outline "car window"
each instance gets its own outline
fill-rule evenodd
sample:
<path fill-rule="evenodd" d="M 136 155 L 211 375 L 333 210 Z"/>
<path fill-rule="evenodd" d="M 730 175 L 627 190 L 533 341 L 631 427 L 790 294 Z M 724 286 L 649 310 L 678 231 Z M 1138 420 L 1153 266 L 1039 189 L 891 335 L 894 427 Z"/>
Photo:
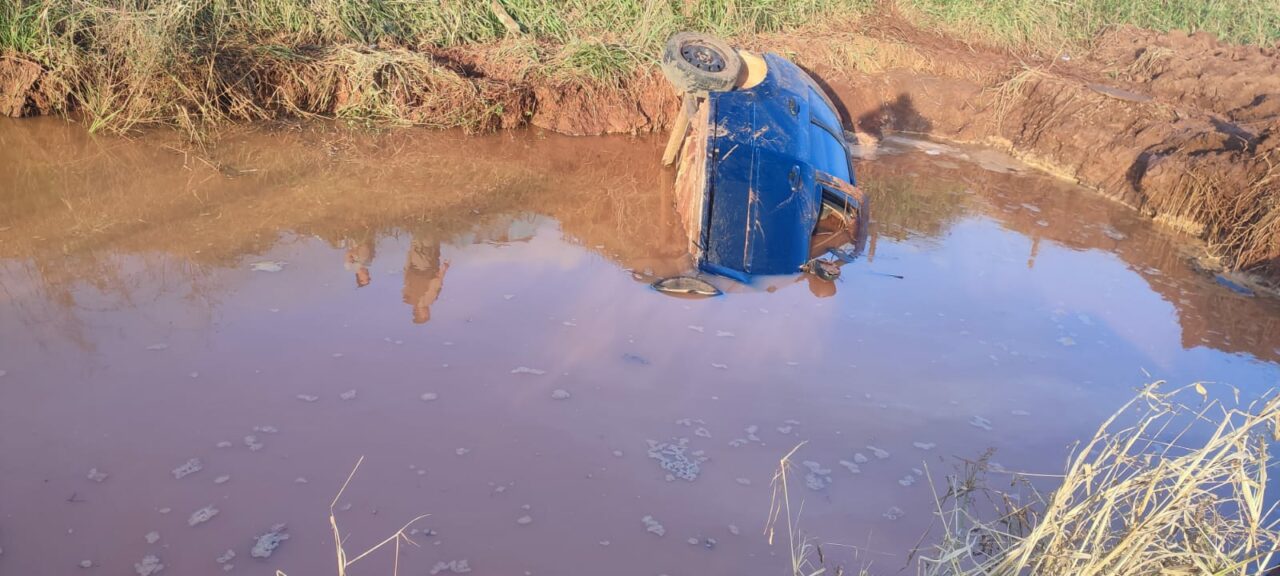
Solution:
<path fill-rule="evenodd" d="M 839 133 L 841 127 L 841 123 L 835 112 L 830 107 L 826 98 L 825 98 L 810 87 L 809 92 L 810 116 L 812 121 L 822 125 L 832 132 Z"/>
<path fill-rule="evenodd" d="M 823 127 L 817 124 L 811 123 L 808 127 L 811 153 L 812 157 L 811 161 L 814 167 L 850 183 L 849 162 L 844 148 L 836 138 Z"/>

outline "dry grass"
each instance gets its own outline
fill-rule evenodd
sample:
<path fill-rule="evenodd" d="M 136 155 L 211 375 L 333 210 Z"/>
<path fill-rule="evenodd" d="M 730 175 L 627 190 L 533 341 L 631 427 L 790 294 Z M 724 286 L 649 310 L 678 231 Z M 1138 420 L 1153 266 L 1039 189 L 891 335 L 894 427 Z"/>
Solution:
<path fill-rule="evenodd" d="M 1040 81 L 1050 78 L 1049 74 L 1040 69 L 1023 66 L 1004 80 L 996 83 L 985 90 L 992 95 L 994 102 L 994 111 L 997 124 L 997 133 L 999 133 L 1010 113 L 1024 105 L 1027 99 L 1027 92 L 1036 88 Z"/>
<path fill-rule="evenodd" d="M 347 552 L 344 546 L 344 539 L 336 519 L 336 507 L 338 502 L 358 470 L 365 457 L 361 456 L 358 460 L 353 469 L 332 501 L 329 508 L 329 520 L 334 542 L 338 576 L 347 576 L 349 568 L 361 560 L 366 558 L 388 546 L 393 548 L 393 576 L 398 576 L 400 548 L 402 544 L 418 546 L 406 533 L 413 525 L 430 515 L 420 515 L 409 521 L 391 535 L 377 544 L 354 556 Z M 288 576 L 285 572 L 277 570 L 275 576 Z"/>
<path fill-rule="evenodd" d="M 803 506 L 803 502 L 793 511 L 788 482 L 794 471 L 791 459 L 805 443 L 800 443 L 780 459 L 772 483 L 773 489 L 769 515 L 765 530 L 769 545 L 773 545 L 779 520 L 784 520 L 792 576 L 815 576 L 825 572 L 825 568 L 818 565 L 824 563 L 820 542 L 801 533 L 798 525 Z M 820 557 L 815 564 L 815 556 Z"/>
<path fill-rule="evenodd" d="M 1171 186 L 1154 187 L 1146 199 L 1154 211 L 1167 221 L 1198 223 L 1197 235 L 1205 240 L 1210 252 L 1218 256 L 1227 269 L 1248 270 L 1259 268 L 1280 257 L 1280 151 L 1255 153 L 1252 164 L 1267 169 L 1259 174 L 1240 176 L 1238 162 L 1207 163 L 1190 156 L 1180 167 L 1180 178 Z M 1243 180 L 1253 183 L 1242 188 L 1231 183 Z"/>
<path fill-rule="evenodd" d="M 1274 392 L 1243 409 L 1210 396 L 1202 383 L 1166 392 L 1160 382 L 1147 387 L 1100 427 L 1092 439 L 1075 451 L 1058 488 L 1044 498 L 1033 491 L 1029 504 L 986 487 L 982 461 L 969 466 L 966 474 L 948 479 L 949 492 L 939 498 L 938 513 L 942 526 L 942 539 L 918 559 L 923 576 L 1105 575 L 1151 576 L 1259 574 L 1269 564 L 1280 539 L 1273 508 L 1264 498 L 1269 469 L 1268 443 L 1279 439 L 1280 400 Z M 1179 402 L 1187 396 L 1199 397 L 1197 407 Z"/>
<path fill-rule="evenodd" d="M 826 18 L 850 19 L 870 7 L 869 0 L 483 0 L 418 2 L 405 0 L 194 0 L 187 2 L 154 2 L 147 0 L 8 0 L 0 4 L 0 57 L 37 64 L 43 72 L 37 82 L 0 87 L 0 101 L 39 91 L 34 108 L 41 113 L 78 111 L 93 132 L 129 133 L 143 126 L 168 125 L 198 136 L 227 121 L 251 121 L 288 116 L 332 116 L 364 124 L 488 129 L 521 115 L 529 78 L 553 87 L 570 84 L 613 91 L 647 74 L 667 36 L 680 29 L 707 30 L 729 38 L 781 30 Z M 459 66 L 450 49 L 484 57 Z"/>
<path fill-rule="evenodd" d="M 801 530 L 800 525 L 804 504 L 803 499 L 793 508 L 789 484 L 795 470 L 792 459 L 807 442 L 801 442 L 780 459 L 771 483 L 772 489 L 770 509 L 764 531 L 769 545 L 773 546 L 780 522 L 785 522 L 785 534 L 790 564 L 790 576 L 823 576 L 827 574 L 841 576 L 845 575 L 845 566 L 827 558 L 823 548 L 823 542 Z M 866 566 L 857 569 L 856 576 L 866 576 L 870 574 Z M 828 542 L 827 546 L 839 546 Z"/>
<path fill-rule="evenodd" d="M 1138 80 L 1155 77 L 1163 70 L 1175 53 L 1172 49 L 1158 46 L 1153 46 L 1144 49 L 1132 63 L 1122 69 L 1108 71 L 1115 77 L 1130 80 Z"/>
<path fill-rule="evenodd" d="M 1224 213 L 1207 232 L 1211 250 L 1226 255 L 1229 267 L 1246 269 L 1256 267 L 1280 257 L 1280 153 L 1274 153 L 1260 157 L 1269 169 L 1240 195 L 1225 194 L 1221 188 L 1211 197 L 1214 201 L 1214 209 Z"/>
<path fill-rule="evenodd" d="M 960 37 L 1009 47 L 1059 51 L 1087 43 L 1108 27 L 1125 24 L 1162 31 L 1178 29 L 1190 32 L 1207 31 L 1226 41 L 1267 45 L 1280 38 L 1280 13 L 1272 0 L 897 0 L 895 4 L 910 18 L 926 26 L 939 27 Z"/>

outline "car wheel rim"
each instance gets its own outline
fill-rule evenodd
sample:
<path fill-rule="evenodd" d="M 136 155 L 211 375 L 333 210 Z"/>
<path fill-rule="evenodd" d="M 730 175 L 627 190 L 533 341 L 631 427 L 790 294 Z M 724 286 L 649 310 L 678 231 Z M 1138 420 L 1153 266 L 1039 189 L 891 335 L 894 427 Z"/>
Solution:
<path fill-rule="evenodd" d="M 685 61 L 700 70 L 708 72 L 719 72 L 725 69 L 725 61 L 722 55 L 714 48 L 704 45 L 696 43 L 690 43 L 684 45 L 681 49 L 681 54 Z"/>

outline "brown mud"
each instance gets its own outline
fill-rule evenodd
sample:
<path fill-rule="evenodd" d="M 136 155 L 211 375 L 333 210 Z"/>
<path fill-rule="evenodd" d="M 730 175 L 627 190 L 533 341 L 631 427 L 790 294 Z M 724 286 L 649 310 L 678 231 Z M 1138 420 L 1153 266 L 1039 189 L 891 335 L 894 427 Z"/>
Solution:
<path fill-rule="evenodd" d="M 1274 281 L 1280 274 L 1280 120 L 1275 103 L 1277 54 L 1270 49 L 1221 46 L 1205 36 L 1159 35 L 1132 29 L 1118 29 L 1102 37 L 1093 51 L 1083 55 L 1064 54 L 1056 61 L 1024 61 L 917 34 L 895 50 L 867 50 L 873 61 L 850 72 L 848 55 L 817 58 L 817 69 L 824 72 L 858 129 L 877 135 L 891 130 L 924 133 L 953 140 L 985 143 L 1007 149 L 1025 160 L 1114 198 L 1159 222 L 1201 238 L 1225 268 L 1256 271 Z M 873 62 L 876 54 L 888 54 L 887 61 Z M 892 45 L 900 40 L 878 39 Z"/>
<path fill-rule="evenodd" d="M 963 43 L 913 28 L 890 16 L 859 23 L 858 31 L 830 28 L 744 39 L 747 48 L 782 52 L 814 71 L 839 99 L 850 127 L 876 138 L 895 131 L 999 146 L 1036 165 L 1114 198 L 1163 224 L 1204 240 L 1217 261 L 1209 265 L 1258 273 L 1255 279 L 1280 280 L 1280 62 L 1275 49 L 1221 44 L 1205 34 L 1161 34 L 1125 27 L 1105 33 L 1086 53 L 1035 57 Z M 669 125 L 678 102 L 655 69 L 643 69 L 616 86 L 552 76 L 535 64 L 538 43 L 520 38 L 493 44 L 424 52 L 394 51 L 380 53 L 337 47 L 307 55 L 306 64 L 259 55 L 227 56 L 221 63 L 226 71 L 227 114 L 236 117 L 235 102 L 254 102 L 282 116 L 343 116 L 353 110 L 384 109 L 387 117 L 427 126 L 490 129 L 530 125 L 574 135 L 657 131 Z M 67 95 L 58 96 L 47 73 L 28 61 L 0 59 L 0 114 L 23 115 L 55 112 L 68 107 Z"/>

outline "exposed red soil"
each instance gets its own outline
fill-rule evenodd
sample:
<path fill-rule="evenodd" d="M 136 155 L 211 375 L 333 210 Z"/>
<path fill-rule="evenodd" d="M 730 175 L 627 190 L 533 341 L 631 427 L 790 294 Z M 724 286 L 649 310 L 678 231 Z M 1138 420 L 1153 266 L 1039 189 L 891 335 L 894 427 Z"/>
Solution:
<path fill-rule="evenodd" d="M 1117 83 L 1175 104 L 1218 114 L 1247 129 L 1254 123 L 1264 123 L 1280 115 L 1280 53 L 1274 48 L 1229 45 L 1218 42 L 1209 34 L 1199 33 L 1190 36 L 1180 32 L 1164 34 L 1133 28 L 1124 28 L 1105 35 L 1088 57 L 1089 63 L 1111 75 Z"/>
<path fill-rule="evenodd" d="M 838 98 L 849 125 L 877 137 L 887 131 L 906 131 L 1000 146 L 1052 172 L 1102 192 L 1163 223 L 1202 238 L 1225 268 L 1255 271 L 1280 280 L 1280 60 L 1275 49 L 1224 45 L 1205 35 L 1163 34 L 1129 28 L 1116 29 L 1099 38 L 1088 53 L 1048 59 L 971 46 L 885 18 L 854 31 L 834 30 L 747 40 L 748 47 L 782 51 L 813 71 Z M 422 125 L 444 125 L 461 117 L 465 125 L 482 130 L 534 125 L 570 135 L 663 130 L 675 115 L 678 101 L 656 70 L 642 70 L 619 86 L 602 86 L 550 76 L 520 57 L 509 43 L 400 55 L 415 66 L 417 84 L 389 87 L 390 102 L 365 103 L 360 74 L 354 51 L 314 58 L 310 77 L 330 79 L 316 83 L 284 64 L 257 66 L 243 97 L 283 114 L 298 113 L 342 116 L 345 108 L 387 103 L 400 117 Z M 66 98 L 41 87 L 46 73 L 26 61 L 0 58 L 0 114 L 19 115 L 54 112 Z"/>
<path fill-rule="evenodd" d="M 1201 237 L 1226 268 L 1253 270 L 1273 279 L 1280 278 L 1280 112 L 1275 102 L 1280 86 L 1275 50 L 1247 47 L 1225 47 L 1202 35 L 1159 34 L 1135 29 L 1118 29 L 1101 38 L 1095 51 L 1071 61 L 1017 63 L 999 52 L 977 53 L 976 63 L 974 49 L 940 42 L 911 44 L 922 62 L 947 62 L 924 73 L 895 70 L 870 74 L 825 69 L 856 127 L 875 134 L 887 129 L 920 132 L 955 140 L 984 142 L 1001 146 L 1056 173 L 1103 192 L 1168 225 Z"/>

